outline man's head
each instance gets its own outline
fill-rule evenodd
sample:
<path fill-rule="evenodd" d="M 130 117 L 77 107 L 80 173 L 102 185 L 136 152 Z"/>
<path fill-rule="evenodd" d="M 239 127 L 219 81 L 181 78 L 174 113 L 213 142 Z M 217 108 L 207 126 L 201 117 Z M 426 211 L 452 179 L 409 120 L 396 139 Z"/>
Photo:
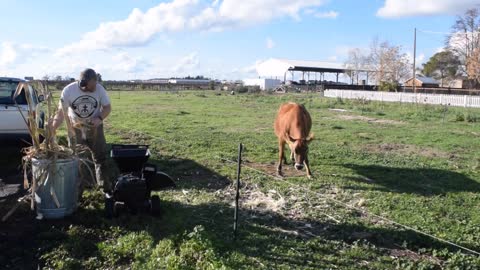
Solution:
<path fill-rule="evenodd" d="M 79 83 L 80 87 L 83 91 L 90 92 L 94 92 L 96 88 L 97 78 L 97 74 L 93 69 L 89 68 L 87 69 L 86 69 L 80 73 Z"/>

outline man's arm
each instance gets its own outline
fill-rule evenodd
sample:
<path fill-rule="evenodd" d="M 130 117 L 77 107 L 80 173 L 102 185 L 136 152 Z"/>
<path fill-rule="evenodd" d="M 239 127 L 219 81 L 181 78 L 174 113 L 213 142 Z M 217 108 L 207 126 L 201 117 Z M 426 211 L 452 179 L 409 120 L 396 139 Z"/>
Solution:
<path fill-rule="evenodd" d="M 64 115 L 61 101 L 59 101 L 59 106 L 57 112 L 49 125 L 54 133 L 63 122 L 64 120 Z"/>
<path fill-rule="evenodd" d="M 105 120 L 107 118 L 111 111 L 111 104 L 110 104 L 103 106 L 100 115 L 101 120 Z"/>
<path fill-rule="evenodd" d="M 92 123 L 94 127 L 97 127 L 102 124 L 106 117 L 110 114 L 111 110 L 111 106 L 109 103 L 108 105 L 102 106 L 102 110 L 100 114 L 92 120 Z"/>

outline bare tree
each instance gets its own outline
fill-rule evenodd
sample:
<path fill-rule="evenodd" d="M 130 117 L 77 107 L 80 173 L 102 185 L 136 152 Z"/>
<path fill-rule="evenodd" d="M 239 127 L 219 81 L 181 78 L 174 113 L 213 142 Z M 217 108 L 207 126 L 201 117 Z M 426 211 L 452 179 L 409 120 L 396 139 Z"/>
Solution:
<path fill-rule="evenodd" d="M 468 10 L 462 15 L 457 17 L 455 23 L 452 27 L 452 33 L 447 38 L 446 47 L 457 55 L 462 63 L 461 70 L 470 79 L 476 80 L 478 82 L 480 78 L 478 67 L 480 66 L 480 59 L 479 55 L 480 45 L 480 9 L 477 7 Z"/>
<path fill-rule="evenodd" d="M 48 75 L 44 75 L 42 78 L 43 81 L 48 81 L 50 78 L 50 76 Z"/>
<path fill-rule="evenodd" d="M 472 55 L 467 59 L 466 64 L 466 70 L 469 79 L 473 80 L 473 83 L 470 84 L 470 88 L 476 87 L 480 81 L 480 48 L 476 48 L 472 53 Z"/>
<path fill-rule="evenodd" d="M 355 78 L 358 85 L 358 83 L 359 75 L 362 69 L 363 70 L 364 70 L 367 62 L 367 56 L 363 53 L 361 49 L 357 48 L 354 48 L 349 50 L 348 54 L 348 58 L 346 62 L 345 61 L 345 66 L 347 69 L 346 75 L 350 77 L 353 82 Z"/>
<path fill-rule="evenodd" d="M 412 66 L 408 57 L 402 50 L 401 46 L 397 46 L 391 45 L 386 41 L 379 43 L 377 38 L 372 41 L 370 48 L 370 53 L 368 57 L 368 65 L 375 70 L 373 77 L 378 85 L 383 82 L 396 84 L 408 78 L 410 73 Z"/>

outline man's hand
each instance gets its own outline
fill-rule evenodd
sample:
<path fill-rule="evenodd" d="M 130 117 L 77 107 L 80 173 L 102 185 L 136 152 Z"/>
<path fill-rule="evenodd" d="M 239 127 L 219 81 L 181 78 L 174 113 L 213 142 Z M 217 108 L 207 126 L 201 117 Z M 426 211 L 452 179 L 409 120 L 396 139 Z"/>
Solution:
<path fill-rule="evenodd" d="M 92 121 L 92 125 L 95 127 L 96 127 L 100 126 L 103 122 L 104 121 L 99 118 L 100 117 L 95 117 Z"/>

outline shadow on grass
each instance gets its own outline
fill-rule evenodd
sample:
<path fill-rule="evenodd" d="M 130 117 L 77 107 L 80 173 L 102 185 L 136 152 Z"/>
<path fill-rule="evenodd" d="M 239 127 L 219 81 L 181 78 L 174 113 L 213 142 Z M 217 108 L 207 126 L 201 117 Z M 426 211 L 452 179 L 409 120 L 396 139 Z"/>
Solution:
<path fill-rule="evenodd" d="M 375 246 L 374 256 L 366 259 L 375 260 L 375 256 L 389 256 L 389 249 L 399 249 L 393 245 L 408 242 L 410 249 L 427 248 L 448 248 L 442 244 L 414 232 L 382 228 L 368 227 L 359 224 L 319 222 L 307 219 L 293 220 L 272 212 L 261 213 L 244 210 L 241 215 L 238 239 L 233 241 L 232 226 L 233 209 L 227 204 L 211 204 L 191 205 L 169 201 L 162 201 L 163 217 L 159 219 L 144 215 L 132 216 L 126 215 L 114 220 L 107 220 L 102 217 L 103 211 L 99 209 L 81 209 L 75 216 L 59 221 L 44 221 L 38 224 L 37 235 L 33 246 L 23 245 L 24 253 L 39 251 L 37 255 L 49 252 L 49 257 L 58 260 L 63 256 L 74 260 L 72 265 L 79 269 L 112 266 L 129 266 L 135 259 L 136 253 L 141 246 L 134 243 L 126 247 L 127 251 L 113 249 L 115 254 L 107 254 L 98 247 L 103 243 L 113 246 L 118 245 L 118 238 L 131 233 L 145 233 L 153 239 L 152 251 L 161 240 L 170 239 L 174 241 L 174 245 L 178 248 L 193 238 L 189 234 L 200 224 L 205 228 L 198 240 L 206 245 L 203 247 L 212 250 L 221 257 L 236 252 L 242 254 L 248 258 L 256 258 L 269 268 L 276 267 L 320 269 L 332 264 L 343 269 L 351 268 L 359 257 L 344 254 L 356 240 L 362 240 Z M 234 269 L 246 267 L 242 261 L 222 260 L 224 264 Z M 97 265 L 85 263 L 92 258 L 98 260 Z M 309 223 L 309 231 L 298 229 Z M 52 265 L 40 260 L 40 265 L 52 267 Z M 205 251 L 200 249 L 196 251 L 201 253 Z"/>
<path fill-rule="evenodd" d="M 353 255 L 345 255 L 348 245 L 358 240 L 363 240 L 376 246 L 373 257 L 367 259 L 375 260 L 379 256 L 389 256 L 388 249 L 396 248 L 392 244 L 408 243 L 410 248 L 448 248 L 442 244 L 413 232 L 390 228 L 381 228 L 355 223 L 335 223 L 310 219 L 301 219 L 289 218 L 272 211 L 261 212 L 244 209 L 240 211 L 240 222 L 238 238 L 234 242 L 232 229 L 233 217 L 233 208 L 227 203 L 190 204 L 162 199 L 162 217 L 156 218 L 146 214 L 132 215 L 126 214 L 112 220 L 104 219 L 102 194 L 98 191 L 85 193 L 79 209 L 74 215 L 61 220 L 50 220 L 36 221 L 33 214 L 26 205 L 21 207 L 7 223 L 0 223 L 0 264 L 10 269 L 30 269 L 40 267 L 54 267 L 53 261 L 63 261 L 71 263 L 70 269 L 95 269 L 114 266 L 130 266 L 135 259 L 137 252 L 149 252 L 141 249 L 140 242 L 134 242 L 120 250 L 117 243 L 120 238 L 133 232 L 146 234 L 152 241 L 151 251 L 162 240 L 169 239 L 174 242 L 174 248 L 181 248 L 182 244 L 192 239 L 191 232 L 200 224 L 204 229 L 198 238 L 206 245 L 201 248 L 208 248 L 218 254 L 225 265 L 234 269 L 249 267 L 244 261 L 227 259 L 232 253 L 241 254 L 247 258 L 257 258 L 261 265 L 271 268 L 281 267 L 293 269 L 305 268 L 319 269 L 332 264 L 342 268 L 351 268 L 358 259 Z M 218 183 L 222 176 L 218 175 L 191 160 L 151 160 L 178 180 L 183 188 L 197 189 L 202 188 L 211 189 L 221 187 Z M 182 180 L 182 172 L 204 170 L 209 174 L 201 174 L 194 179 Z M 113 251 L 107 253 L 104 245 L 110 245 Z M 174 254 L 178 255 L 178 249 Z"/>
<path fill-rule="evenodd" d="M 354 181 L 382 186 L 379 190 L 403 193 L 410 193 L 425 196 L 443 195 L 454 192 L 480 192 L 480 183 L 460 173 L 440 169 L 420 168 L 399 168 L 374 165 L 363 165 L 349 164 L 343 166 L 350 169 L 363 177 L 350 177 L 349 179 Z"/>
<path fill-rule="evenodd" d="M 161 157 L 156 159 L 150 159 L 149 162 L 157 165 L 158 169 L 166 173 L 173 178 L 179 188 L 185 188 L 201 190 L 214 191 L 227 187 L 230 183 L 229 179 L 202 165 L 193 160 L 185 159 L 166 159 Z"/>

